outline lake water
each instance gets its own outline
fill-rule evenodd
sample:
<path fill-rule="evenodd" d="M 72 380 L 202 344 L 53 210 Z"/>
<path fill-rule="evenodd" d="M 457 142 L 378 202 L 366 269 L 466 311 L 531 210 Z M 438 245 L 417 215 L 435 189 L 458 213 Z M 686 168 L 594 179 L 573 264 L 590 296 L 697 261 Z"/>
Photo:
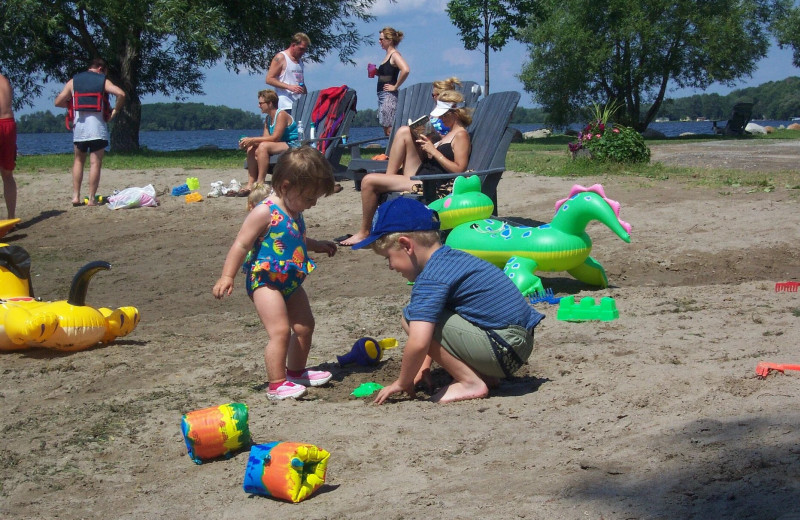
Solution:
<path fill-rule="evenodd" d="M 247 130 L 167 131 L 140 131 L 140 145 L 152 150 L 161 151 L 189 150 L 209 146 L 214 146 L 221 149 L 236 149 L 241 136 L 259 136 L 263 133 L 261 129 Z M 72 133 L 56 133 L 52 134 L 18 134 L 18 152 L 23 155 L 52 154 L 63 153 L 72 154 Z M 675 122 L 652 123 L 649 128 L 660 132 L 669 137 L 675 137 L 686 132 L 709 135 L 714 134 L 711 121 L 699 122 Z M 352 141 L 381 137 L 383 132 L 381 127 L 351 128 L 348 138 Z M 514 124 L 513 126 L 523 132 L 544 128 L 544 124 Z M 790 125 L 792 121 L 778 121 L 769 120 L 756 122 L 760 125 L 777 127 Z M 582 125 L 570 125 L 571 129 L 580 130 Z"/>

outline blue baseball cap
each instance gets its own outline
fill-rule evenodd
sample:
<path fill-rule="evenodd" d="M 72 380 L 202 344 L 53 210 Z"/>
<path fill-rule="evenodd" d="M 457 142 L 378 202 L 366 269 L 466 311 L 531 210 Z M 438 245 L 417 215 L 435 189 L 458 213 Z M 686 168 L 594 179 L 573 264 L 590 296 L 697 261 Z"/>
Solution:
<path fill-rule="evenodd" d="M 440 224 L 438 215 L 418 200 L 404 197 L 399 197 L 388 201 L 378 207 L 373 219 L 370 234 L 367 238 L 353 245 L 352 249 L 360 249 L 369 245 L 386 234 L 396 232 L 428 231 L 440 229 Z"/>

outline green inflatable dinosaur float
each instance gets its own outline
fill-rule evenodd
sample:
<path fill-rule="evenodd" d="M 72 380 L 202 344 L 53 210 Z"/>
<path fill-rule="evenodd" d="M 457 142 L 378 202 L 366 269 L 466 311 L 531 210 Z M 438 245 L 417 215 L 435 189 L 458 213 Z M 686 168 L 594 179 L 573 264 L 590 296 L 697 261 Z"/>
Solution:
<path fill-rule="evenodd" d="M 578 280 L 594 286 L 607 287 L 608 281 L 603 267 L 590 256 L 592 242 L 585 230 L 588 223 L 593 220 L 601 221 L 625 242 L 630 242 L 630 225 L 619 218 L 620 204 L 606 197 L 602 185 L 596 184 L 588 188 L 575 184 L 567 198 L 556 202 L 556 212 L 551 222 L 537 227 L 523 226 L 499 219 L 490 218 L 492 205 L 490 198 L 480 192 L 480 182 L 477 177 L 457 178 L 451 195 L 433 202 L 428 206 L 439 214 L 443 229 L 452 229 L 446 239 L 446 244 L 484 259 L 502 268 L 525 296 L 544 290 L 540 279 L 534 273 L 538 271 L 565 271 Z"/>

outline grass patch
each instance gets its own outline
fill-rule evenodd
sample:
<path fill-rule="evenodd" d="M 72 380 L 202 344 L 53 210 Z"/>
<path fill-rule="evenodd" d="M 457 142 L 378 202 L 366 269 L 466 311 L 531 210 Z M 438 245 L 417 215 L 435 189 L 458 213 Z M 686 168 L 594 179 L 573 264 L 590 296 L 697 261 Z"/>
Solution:
<path fill-rule="evenodd" d="M 777 186 L 784 186 L 788 189 L 800 189 L 796 171 L 775 172 L 767 176 L 763 173 L 724 169 L 691 168 L 665 165 L 660 163 L 638 164 L 603 163 L 587 160 L 573 160 L 567 149 L 567 144 L 574 141 L 576 137 L 565 135 L 553 135 L 547 138 L 528 140 L 522 143 L 512 143 L 506 159 L 507 170 L 537 175 L 556 177 L 582 177 L 615 176 L 637 177 L 655 180 L 677 179 L 700 185 L 716 187 L 751 187 L 753 191 L 772 191 Z M 102 167 L 109 169 L 144 170 L 172 168 L 221 170 L 241 167 L 246 155 L 240 150 L 203 149 L 166 152 L 144 150 L 134 153 L 106 153 Z M 17 169 L 22 173 L 63 173 L 71 169 L 73 158 L 71 154 L 53 154 L 49 155 L 34 155 L 17 157 Z M 652 148 L 664 144 L 677 144 L 729 140 L 752 141 L 800 139 L 800 131 L 779 130 L 772 134 L 755 136 L 731 137 L 700 135 L 661 139 L 649 139 L 645 142 Z M 361 158 L 370 158 L 384 151 L 382 149 L 361 149 Z M 344 166 L 350 162 L 350 154 L 344 153 L 341 162 Z"/>

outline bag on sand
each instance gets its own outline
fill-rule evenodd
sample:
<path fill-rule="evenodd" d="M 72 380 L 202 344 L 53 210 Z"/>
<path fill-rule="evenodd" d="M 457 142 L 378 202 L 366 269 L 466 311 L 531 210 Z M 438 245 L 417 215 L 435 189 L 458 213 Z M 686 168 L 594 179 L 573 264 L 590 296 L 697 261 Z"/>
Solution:
<path fill-rule="evenodd" d="M 130 187 L 122 190 L 108 198 L 107 206 L 111 209 L 116 209 L 145 207 L 149 206 L 153 207 L 158 206 L 154 187 L 150 184 L 143 188 L 135 187 Z"/>

